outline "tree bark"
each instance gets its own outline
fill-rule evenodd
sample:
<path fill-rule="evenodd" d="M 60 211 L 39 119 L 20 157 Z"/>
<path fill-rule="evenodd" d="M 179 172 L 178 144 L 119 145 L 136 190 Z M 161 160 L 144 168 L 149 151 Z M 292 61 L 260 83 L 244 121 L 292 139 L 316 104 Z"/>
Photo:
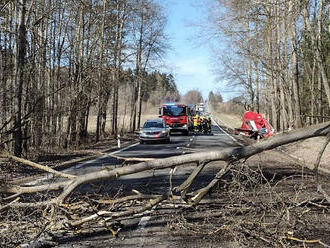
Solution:
<path fill-rule="evenodd" d="M 14 126 L 14 132 L 13 136 L 15 142 L 14 147 L 14 155 L 20 157 L 22 154 L 22 144 L 23 140 L 22 131 L 22 96 L 24 80 L 24 74 L 26 51 L 26 26 L 25 22 L 26 10 L 26 0 L 22 0 L 18 1 L 20 6 L 19 11 L 19 17 L 20 21 L 18 29 L 18 36 L 16 44 L 17 50 L 18 52 L 16 58 L 16 66 L 17 64 L 16 73 L 16 80 L 14 106 L 15 115 Z"/>
<path fill-rule="evenodd" d="M 183 165 L 189 163 L 201 163 L 221 160 L 230 163 L 248 158 L 263 151 L 270 150 L 279 146 L 314 137 L 329 135 L 330 129 L 330 125 L 328 122 L 327 124 L 303 129 L 299 129 L 289 133 L 285 133 L 252 145 L 243 147 L 226 148 L 219 151 L 215 151 L 201 152 L 162 159 L 157 159 L 150 161 L 139 163 L 132 166 L 122 167 L 109 170 L 110 169 L 103 169 L 99 171 L 89 173 L 79 176 L 72 180 L 64 181 L 56 183 L 37 186 L 27 186 L 23 187 L 17 186 L 11 186 L 1 187 L 0 192 L 17 194 L 18 193 L 30 193 L 63 189 L 61 195 L 57 198 L 57 202 L 63 202 L 79 185 L 96 181 L 107 179 L 117 179 L 122 176 L 136 173 L 148 170 L 158 170 Z"/>
<path fill-rule="evenodd" d="M 321 36 L 322 28 L 323 6 L 323 0 L 320 0 L 319 10 L 317 19 L 318 19 L 317 23 L 318 27 L 316 35 L 311 26 L 309 18 L 309 1 L 304 2 L 304 22 L 311 39 L 313 51 L 314 51 L 322 79 L 323 85 L 327 99 L 329 108 L 330 106 L 330 88 L 326 71 L 324 61 L 320 52 L 321 50 Z"/>
<path fill-rule="evenodd" d="M 294 7 L 295 0 L 290 0 L 289 3 L 289 20 L 290 18 L 289 27 L 289 33 L 292 50 L 291 69 L 291 77 L 293 81 L 293 89 L 294 107 L 295 123 L 295 127 L 298 128 L 302 127 L 301 112 L 301 107 L 299 93 L 299 73 L 298 52 L 297 42 L 296 25 L 296 15 L 297 17 L 296 10 L 295 11 L 293 7 Z"/>

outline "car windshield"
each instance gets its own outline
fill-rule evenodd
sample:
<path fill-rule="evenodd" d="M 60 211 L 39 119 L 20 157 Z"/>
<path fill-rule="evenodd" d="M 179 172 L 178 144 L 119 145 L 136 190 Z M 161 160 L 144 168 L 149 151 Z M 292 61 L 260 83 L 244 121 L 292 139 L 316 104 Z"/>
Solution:
<path fill-rule="evenodd" d="M 167 116 L 185 116 L 186 114 L 186 107 L 172 106 L 166 106 L 165 105 L 163 114 Z"/>
<path fill-rule="evenodd" d="M 142 127 L 145 128 L 164 128 L 164 124 L 161 122 L 145 122 L 144 126 Z"/>

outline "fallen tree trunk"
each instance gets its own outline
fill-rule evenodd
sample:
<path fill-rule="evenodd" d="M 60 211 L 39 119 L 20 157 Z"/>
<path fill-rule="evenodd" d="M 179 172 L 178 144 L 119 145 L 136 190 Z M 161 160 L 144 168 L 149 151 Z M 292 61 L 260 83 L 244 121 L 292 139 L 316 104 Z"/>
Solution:
<path fill-rule="evenodd" d="M 16 162 L 24 164 L 29 166 L 46 172 L 51 173 L 58 176 L 66 178 L 71 179 L 75 178 L 76 176 L 60 172 L 53 169 L 47 166 L 42 165 L 25 159 L 11 155 L 7 154 L 5 154 L 1 156 L 12 160 Z"/>
<path fill-rule="evenodd" d="M 157 159 L 150 161 L 142 162 L 134 165 L 112 169 L 104 169 L 76 177 L 76 178 L 56 183 L 38 186 L 23 187 L 17 186 L 1 186 L 0 192 L 5 193 L 31 193 L 45 191 L 52 191 L 62 189 L 64 189 L 57 199 L 57 203 L 62 203 L 79 185 L 107 179 L 117 179 L 123 176 L 149 170 L 156 170 L 163 169 L 190 163 L 202 163 L 205 161 L 225 161 L 232 163 L 241 159 L 250 157 L 263 151 L 270 150 L 279 146 L 314 137 L 325 136 L 330 132 L 330 123 L 325 124 L 281 134 L 253 145 L 241 147 L 227 148 L 220 151 L 201 152 L 162 159 Z"/>
<path fill-rule="evenodd" d="M 5 211 L 9 208 L 32 208 L 39 209 L 45 217 L 45 222 L 38 231 L 38 235 L 35 242 L 43 241 L 43 237 L 39 235 L 41 232 L 55 234 L 65 233 L 71 230 L 73 236 L 81 231 L 101 225 L 115 236 L 119 230 L 115 229 L 115 224 L 128 218 L 134 218 L 149 214 L 157 207 L 167 203 L 180 204 L 187 206 L 198 204 L 210 190 L 222 180 L 227 173 L 233 173 L 233 168 L 241 168 L 250 169 L 241 163 L 241 159 L 246 159 L 263 151 L 272 149 L 282 145 L 309 138 L 330 135 L 330 124 L 313 127 L 279 135 L 250 146 L 228 148 L 216 151 L 202 152 L 155 160 L 142 162 L 132 165 L 111 169 L 106 168 L 98 171 L 77 176 L 71 179 L 61 177 L 58 182 L 36 186 L 0 185 L 0 192 L 10 194 L 3 199 L 5 203 L 0 209 Z M 91 198 L 83 196 L 78 202 L 73 199 L 68 199 L 69 195 L 81 185 L 102 180 L 117 179 L 123 176 L 149 170 L 158 170 L 168 168 L 172 168 L 169 178 L 170 182 L 177 166 L 196 163 L 195 168 L 182 184 L 164 191 L 156 194 L 148 194 L 135 191 L 135 195 L 122 195 L 98 198 L 96 194 Z M 187 192 L 196 178 L 210 162 L 219 160 L 227 163 L 218 171 L 208 185 L 193 192 Z M 25 193 L 43 192 L 54 191 L 53 198 L 46 199 L 42 202 L 18 202 L 22 199 L 30 199 L 30 197 L 19 196 Z M 318 190 L 328 201 L 328 194 L 320 186 Z M 251 207 L 247 205 L 245 209 L 251 212 Z M 242 214 L 242 205 L 238 209 Z M 7 201 L 13 199 L 8 203 Z"/>

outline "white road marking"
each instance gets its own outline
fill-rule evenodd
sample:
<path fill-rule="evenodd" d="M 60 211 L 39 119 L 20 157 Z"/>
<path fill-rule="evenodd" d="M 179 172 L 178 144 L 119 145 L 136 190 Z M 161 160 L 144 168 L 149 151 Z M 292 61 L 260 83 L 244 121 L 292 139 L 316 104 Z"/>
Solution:
<path fill-rule="evenodd" d="M 132 147 L 139 145 L 139 143 L 134 143 L 136 144 L 133 144 L 119 150 L 115 151 L 111 153 L 110 154 L 110 155 L 119 153 L 120 152 L 124 151 Z"/>

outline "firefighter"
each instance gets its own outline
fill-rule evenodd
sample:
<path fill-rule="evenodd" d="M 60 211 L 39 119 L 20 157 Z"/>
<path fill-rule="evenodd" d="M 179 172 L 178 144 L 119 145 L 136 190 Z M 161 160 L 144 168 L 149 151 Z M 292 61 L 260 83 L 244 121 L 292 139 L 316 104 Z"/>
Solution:
<path fill-rule="evenodd" d="M 201 132 L 205 134 L 207 131 L 206 117 L 205 119 L 204 115 L 201 120 Z"/>
<path fill-rule="evenodd" d="M 203 116 L 201 116 L 199 124 L 199 130 L 201 133 L 204 132 L 205 117 Z"/>
<path fill-rule="evenodd" d="M 211 133 L 211 120 L 210 115 L 207 119 L 208 124 L 207 122 L 208 126 L 208 133 Z"/>
<path fill-rule="evenodd" d="M 193 124 L 194 130 L 195 132 L 199 130 L 199 128 L 200 118 L 198 114 L 196 114 L 193 118 Z"/>

